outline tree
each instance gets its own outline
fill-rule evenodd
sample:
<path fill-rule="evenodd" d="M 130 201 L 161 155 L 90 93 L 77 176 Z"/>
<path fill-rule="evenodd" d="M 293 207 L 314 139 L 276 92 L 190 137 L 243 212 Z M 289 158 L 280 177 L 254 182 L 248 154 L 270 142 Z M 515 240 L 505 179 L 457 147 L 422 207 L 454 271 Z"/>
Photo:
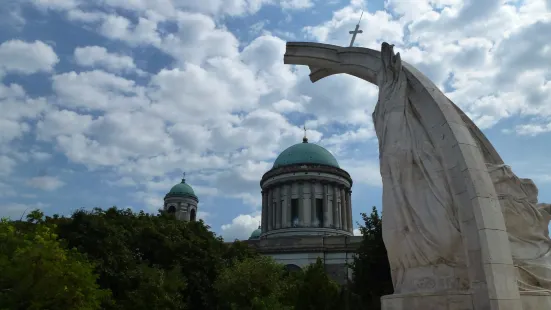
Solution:
<path fill-rule="evenodd" d="M 94 266 L 81 254 L 74 250 L 67 250 L 62 247 L 52 229 L 43 224 L 35 224 L 32 229 L 20 230 L 13 224 L 2 218 L 0 225 L 0 309 L 53 309 L 73 309 L 86 310 L 101 309 L 101 302 L 109 299 L 109 291 L 101 290 L 96 283 L 97 276 L 93 272 Z"/>
<path fill-rule="evenodd" d="M 76 248 L 97 263 L 96 271 L 99 275 L 98 283 L 104 288 L 111 290 L 114 303 L 104 304 L 104 309 L 134 309 L 134 305 L 140 309 L 216 309 L 217 301 L 212 286 L 219 272 L 224 266 L 223 254 L 227 250 L 221 239 L 215 236 L 202 221 L 185 223 L 163 214 L 155 216 L 143 212 L 134 213 L 130 210 L 122 210 L 114 207 L 106 210 L 96 209 L 89 211 L 78 210 L 68 219 L 50 219 L 58 224 L 58 233 L 69 248 Z"/>
<path fill-rule="evenodd" d="M 228 244 L 224 253 L 223 258 L 227 267 L 231 267 L 236 263 L 244 260 L 250 258 L 257 258 L 261 255 L 253 248 L 248 244 L 244 242 L 235 240 L 233 243 Z"/>
<path fill-rule="evenodd" d="M 343 299 L 340 298 L 340 288 L 337 283 L 330 279 L 325 270 L 322 260 L 318 256 L 316 263 L 309 266 L 304 270 L 298 285 L 298 296 L 295 308 L 297 310 L 337 310 L 341 309 Z"/>
<path fill-rule="evenodd" d="M 393 287 L 387 253 L 382 236 L 382 220 L 379 216 L 377 209 L 374 206 L 369 217 L 366 213 L 361 213 L 364 224 L 359 227 L 363 237 L 362 242 L 359 248 L 352 264 L 353 276 L 352 290 L 361 297 L 363 303 L 367 309 L 380 309 L 380 297 L 389 294 L 393 293 Z"/>
<path fill-rule="evenodd" d="M 269 257 L 259 256 L 260 257 L 246 258 L 241 261 L 236 261 L 234 265 L 223 270 L 219 276 L 214 286 L 221 304 L 220 309 L 243 310 L 291 310 L 294 299 L 290 300 L 287 298 L 290 291 L 294 291 L 289 286 L 292 282 L 288 280 L 283 266 L 276 263 Z"/>

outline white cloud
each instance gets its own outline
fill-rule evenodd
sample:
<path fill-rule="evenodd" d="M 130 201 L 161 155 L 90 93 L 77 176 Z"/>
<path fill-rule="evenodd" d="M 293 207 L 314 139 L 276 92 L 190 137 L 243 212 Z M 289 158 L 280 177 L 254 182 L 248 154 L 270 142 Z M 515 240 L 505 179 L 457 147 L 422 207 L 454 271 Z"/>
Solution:
<path fill-rule="evenodd" d="M 353 235 L 356 236 L 362 236 L 362 234 L 360 230 L 360 229 L 357 228 L 353 230 Z"/>
<path fill-rule="evenodd" d="M 312 0 L 282 0 L 280 4 L 282 8 L 287 9 L 303 9 L 310 8 L 314 6 L 314 4 Z"/>
<path fill-rule="evenodd" d="M 136 46 L 149 44 L 158 46 L 161 41 L 157 32 L 157 22 L 144 17 L 140 17 L 137 24 L 133 25 L 130 20 L 122 16 L 116 15 L 107 15 L 102 17 L 102 22 L 99 29 L 100 33 L 110 39 L 121 40 L 133 45 Z"/>
<path fill-rule="evenodd" d="M 53 89 L 58 97 L 57 103 L 62 106 L 74 109 L 78 108 L 95 111 L 125 111 L 134 110 L 147 105 L 148 101 L 144 96 L 144 89 L 136 85 L 135 81 L 127 79 L 99 70 L 80 72 L 81 73 L 72 72 L 59 74 L 53 77 Z"/>
<path fill-rule="evenodd" d="M 59 59 L 52 47 L 40 41 L 35 41 L 30 43 L 19 40 L 10 40 L 0 44 L 0 77 L 2 72 L 14 72 L 24 74 L 32 74 L 41 71 L 49 71 L 53 70 L 54 65 L 58 63 Z"/>
<path fill-rule="evenodd" d="M 65 10 L 75 8 L 78 4 L 79 0 L 31 0 L 37 7 L 45 9 L 61 10 Z"/>
<path fill-rule="evenodd" d="M 304 108 L 302 104 L 284 99 L 279 101 L 278 101 L 273 104 L 274 109 L 278 112 L 283 113 L 295 112 L 295 111 L 299 112 L 303 112 Z"/>
<path fill-rule="evenodd" d="M 87 46 L 85 47 L 77 47 L 74 51 L 74 58 L 78 65 L 88 67 L 95 67 L 104 68 L 109 71 L 116 72 L 131 72 L 135 71 L 140 74 L 144 74 L 142 70 L 137 69 L 132 57 L 115 53 L 108 52 L 106 48 L 98 46 Z"/>
<path fill-rule="evenodd" d="M 88 115 L 81 115 L 75 112 L 67 110 L 52 110 L 45 114 L 44 118 L 38 122 L 36 126 L 37 130 L 37 137 L 41 140 L 48 140 L 59 136 L 76 134 L 84 132 L 89 128 L 92 122 L 92 116 Z"/>
<path fill-rule="evenodd" d="M 342 167 L 351 173 L 354 181 L 376 187 L 381 185 L 371 114 L 377 98 L 377 88 L 351 76 L 333 76 L 313 84 L 308 79 L 308 68 L 284 65 L 281 59 L 286 47 L 283 38 L 304 39 L 347 46 L 349 42 L 348 32 L 354 28 L 366 3 L 358 0 L 336 10 L 329 19 L 312 25 L 308 15 L 290 15 L 289 10 L 310 8 L 314 0 L 278 0 L 136 1 L 104 0 L 100 11 L 93 10 L 83 1 L 35 0 L 37 7 L 64 12 L 74 26 L 97 32 L 105 40 L 104 47 L 82 45 L 75 48 L 71 65 L 78 64 L 89 72 L 70 67 L 53 75 L 51 98 L 31 98 L 20 85 L 0 85 L 0 146 L 15 146 L 27 137 L 35 137 L 76 164 L 108 173 L 107 184 L 127 186 L 136 202 L 154 211 L 161 205 L 163 195 L 176 181 L 167 176 L 183 169 L 194 175 L 193 185 L 201 199 L 212 196 L 239 199 L 244 206 L 240 213 L 256 212 L 260 204 L 258 181 L 278 153 L 302 139 L 302 124 L 307 123 L 309 139 L 326 147 L 335 154 Z M 430 77 L 483 128 L 490 128 L 504 119 L 524 116 L 516 130 L 517 134 L 536 135 L 549 131 L 551 107 L 548 59 L 551 48 L 547 36 L 551 19 L 543 0 L 527 0 L 520 3 L 509 2 L 492 6 L 474 1 L 444 0 L 389 0 L 384 3 L 389 11 L 365 12 L 355 45 L 379 49 L 382 40 L 394 43 L 405 59 Z M 0 71 L 18 73 L 51 72 L 59 60 L 52 47 L 40 41 L 28 42 L 13 40 L 0 44 Z M 230 29 L 225 16 L 240 17 L 258 12 L 264 5 L 278 5 L 288 18 L 278 23 L 259 22 L 250 29 Z M 172 62 L 149 76 L 134 77 L 137 65 L 153 59 L 138 59 L 143 50 L 151 50 L 172 58 Z M 257 214 L 242 215 L 223 227 L 224 236 L 246 238 L 258 225 Z M 0 174 L 11 174 L 22 156 L 0 152 Z M 275 29 L 268 32 L 263 28 L 293 23 L 297 19 L 307 25 L 301 33 Z M 257 37 L 248 42 L 241 39 L 244 34 Z M 132 14 L 116 15 L 120 8 Z M 42 158 L 30 152 L 28 158 Z"/>
<path fill-rule="evenodd" d="M 58 189 L 64 185 L 65 185 L 65 183 L 57 178 L 58 177 L 46 176 L 41 176 L 37 177 L 34 177 L 28 180 L 27 181 L 27 185 L 28 185 L 35 188 L 47 191 L 53 191 Z"/>
<path fill-rule="evenodd" d="M 257 229 L 261 220 L 261 215 L 241 214 L 232 220 L 231 224 L 226 224 L 221 226 L 221 234 L 223 238 L 227 241 L 232 241 L 236 239 L 240 240 L 244 240 L 249 238 L 251 233 L 256 229 Z"/>
<path fill-rule="evenodd" d="M 339 165 L 344 169 L 349 172 L 353 181 L 357 183 L 361 183 L 376 187 L 382 187 L 382 182 L 379 165 L 378 161 L 371 159 L 367 159 L 355 160 L 342 160 Z"/>

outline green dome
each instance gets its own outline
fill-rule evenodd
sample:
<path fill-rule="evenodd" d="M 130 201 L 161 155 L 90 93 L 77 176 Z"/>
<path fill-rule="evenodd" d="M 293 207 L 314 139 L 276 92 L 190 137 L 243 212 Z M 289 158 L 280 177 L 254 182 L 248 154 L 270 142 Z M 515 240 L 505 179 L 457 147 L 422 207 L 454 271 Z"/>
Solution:
<path fill-rule="evenodd" d="M 249 236 L 249 240 L 260 239 L 261 232 L 261 228 L 259 225 L 258 229 L 257 229 L 252 232 L 250 238 Z"/>
<path fill-rule="evenodd" d="M 276 159 L 272 168 L 278 168 L 284 166 L 296 164 L 318 164 L 340 168 L 338 162 L 332 154 L 324 148 L 318 145 L 309 143 L 307 139 L 305 138 L 302 143 L 296 144 L 284 150 Z"/>
<path fill-rule="evenodd" d="M 185 179 L 182 179 L 181 183 L 174 185 L 166 196 L 190 196 L 196 199 L 197 199 L 197 197 L 194 192 L 194 191 L 191 186 L 185 183 Z"/>

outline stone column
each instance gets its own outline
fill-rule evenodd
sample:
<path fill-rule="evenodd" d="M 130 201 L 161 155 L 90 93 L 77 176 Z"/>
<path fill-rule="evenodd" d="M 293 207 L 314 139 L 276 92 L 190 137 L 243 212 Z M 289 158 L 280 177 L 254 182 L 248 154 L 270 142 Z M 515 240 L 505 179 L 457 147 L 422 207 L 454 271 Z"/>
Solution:
<path fill-rule="evenodd" d="M 310 184 L 310 212 L 311 214 L 310 215 L 311 223 L 315 223 L 317 218 L 316 215 L 316 190 L 315 185 L 316 185 L 315 181 L 311 181 Z"/>
<path fill-rule="evenodd" d="M 266 214 L 266 193 L 263 189 L 261 192 L 262 197 L 261 210 L 261 231 L 262 233 L 266 232 Z"/>
<path fill-rule="evenodd" d="M 354 228 L 353 222 L 353 218 L 351 202 L 351 196 L 352 192 L 353 191 L 349 190 L 347 192 L 347 205 L 348 223 L 348 231 L 353 232 L 353 226 Z"/>
<path fill-rule="evenodd" d="M 285 228 L 288 227 L 287 222 L 288 213 L 287 202 L 287 191 L 286 189 L 287 185 L 283 183 L 280 187 L 280 201 L 281 221 L 281 228 Z"/>
<path fill-rule="evenodd" d="M 332 192 L 331 191 L 331 184 L 327 184 L 325 188 L 326 195 L 325 202 L 324 212 L 325 218 L 324 223 L 324 227 L 330 228 L 332 223 L 333 223 L 333 206 L 334 204 L 329 202 L 329 196 Z"/>
<path fill-rule="evenodd" d="M 339 222 L 340 224 L 340 211 L 338 207 L 338 193 L 336 184 L 333 184 L 332 186 L 333 198 L 333 219 L 332 223 L 336 229 L 340 227 Z"/>
<path fill-rule="evenodd" d="M 342 229 L 346 231 L 348 231 L 348 223 L 347 219 L 348 217 L 346 197 L 344 188 L 342 188 L 340 189 L 341 201 L 341 210 L 342 210 L 341 214 Z"/>
<path fill-rule="evenodd" d="M 328 219 L 329 218 L 328 214 L 330 209 L 328 205 L 328 185 L 329 187 L 328 183 L 324 183 L 323 185 L 322 183 L 323 189 L 323 205 L 322 212 L 323 222 L 323 226 L 321 227 L 327 227 L 329 226 Z"/>
<path fill-rule="evenodd" d="M 273 189 L 269 188 L 268 191 L 267 215 L 267 227 L 268 231 L 271 231 L 273 228 L 272 223 L 273 225 L 273 208 L 272 210 L 273 204 Z"/>
<path fill-rule="evenodd" d="M 305 201 L 304 189 L 305 183 L 301 182 L 298 184 L 299 204 L 299 209 L 302 215 L 302 226 L 309 227 L 311 223 L 311 210 L 310 206 L 306 206 L 304 199 Z"/>
<path fill-rule="evenodd" d="M 185 220 L 189 222 L 190 220 L 191 208 L 188 203 L 187 206 L 181 207 L 181 203 L 179 203 L 180 208 L 178 209 L 182 210 L 182 209 L 186 211 L 186 213 L 185 211 L 183 218 L 184 216 Z"/>
<path fill-rule="evenodd" d="M 275 227 L 276 229 L 280 229 L 282 225 L 282 215 L 281 196 L 282 189 L 280 184 L 276 189 L 275 202 L 276 208 L 275 213 L 276 211 L 275 222 Z"/>

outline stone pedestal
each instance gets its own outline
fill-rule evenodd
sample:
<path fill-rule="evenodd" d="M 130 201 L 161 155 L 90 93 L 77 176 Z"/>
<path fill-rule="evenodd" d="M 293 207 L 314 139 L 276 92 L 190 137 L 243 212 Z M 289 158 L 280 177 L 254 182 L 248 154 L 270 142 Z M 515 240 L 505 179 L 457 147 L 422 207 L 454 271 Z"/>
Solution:
<path fill-rule="evenodd" d="M 538 291 L 530 292 L 522 291 L 520 293 L 521 301 L 523 306 L 523 310 L 551 310 L 551 295 L 546 292 L 536 292 Z"/>
<path fill-rule="evenodd" d="M 474 310 L 472 296 L 470 292 L 458 292 L 438 295 L 429 293 L 407 294 L 386 295 L 381 298 L 381 309 L 384 310 Z M 521 301 L 523 310 L 551 310 L 551 295 L 546 292 L 537 292 L 539 291 L 527 292 L 520 292 Z M 513 300 L 510 305 L 514 310 Z"/>
<path fill-rule="evenodd" d="M 381 309 L 384 310 L 474 310 L 472 296 L 470 292 L 448 292 L 450 293 L 438 294 L 425 293 L 407 294 L 402 294 L 386 295 L 381 298 Z"/>

